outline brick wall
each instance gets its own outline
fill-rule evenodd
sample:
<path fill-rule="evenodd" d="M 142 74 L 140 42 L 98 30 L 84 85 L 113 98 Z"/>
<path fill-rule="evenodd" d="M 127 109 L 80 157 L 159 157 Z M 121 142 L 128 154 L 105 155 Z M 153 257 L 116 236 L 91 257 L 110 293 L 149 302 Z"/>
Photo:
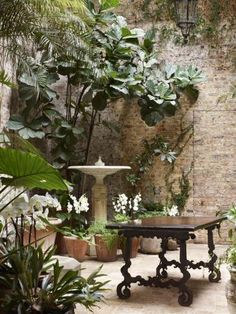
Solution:
<path fill-rule="evenodd" d="M 200 94 L 197 103 L 191 106 L 182 98 L 182 105 L 175 117 L 167 119 L 155 127 L 147 127 L 140 117 L 137 103 L 120 101 L 112 105 L 105 111 L 101 113 L 100 120 L 108 120 L 120 128 L 120 132 L 115 132 L 100 125 L 96 126 L 92 143 L 89 163 L 93 164 L 100 154 L 107 164 L 116 165 L 129 165 L 141 148 L 141 140 L 150 139 L 156 135 L 160 135 L 166 138 L 170 143 L 175 144 L 178 137 L 184 128 L 192 124 L 193 128 L 192 136 L 189 132 L 189 139 L 185 138 L 182 144 L 187 141 L 183 151 L 175 164 L 174 170 L 170 175 L 169 180 L 177 183 L 173 185 L 178 189 L 178 180 L 182 171 L 193 167 L 189 177 L 192 188 L 190 197 L 187 203 L 186 210 L 192 210 L 194 215 L 214 216 L 219 209 L 228 208 L 236 199 L 235 195 L 236 189 L 236 104 L 235 100 L 229 100 L 224 103 L 217 103 L 219 97 L 229 91 L 231 83 L 236 82 L 236 74 L 232 62 L 232 56 L 235 51 L 236 40 L 234 28 L 230 33 L 222 34 L 221 38 L 217 45 L 199 39 L 197 44 L 184 46 L 175 46 L 172 42 L 159 43 L 156 48 L 160 58 L 169 63 L 184 65 L 195 64 L 207 75 L 207 81 L 199 85 Z M 139 187 L 145 200 L 164 200 L 166 196 L 166 184 L 165 177 L 170 169 L 170 165 L 156 158 L 150 172 L 144 176 Z M 119 12 L 126 16 L 130 25 L 150 29 L 152 21 L 145 18 L 142 11 L 143 0 L 123 0 Z M 125 178 L 125 172 L 120 172 L 106 179 L 109 191 L 109 204 L 111 204 L 111 197 L 120 192 L 127 192 L 128 187 Z M 8 118 L 8 108 L 7 104 L 10 97 L 10 90 L 0 87 L 1 102 L 0 129 Z M 227 226 L 222 226 L 222 237 L 217 242 L 224 242 L 227 237 Z M 200 233 L 196 241 L 202 242 L 206 240 L 204 234 Z M 93 181 L 88 178 L 88 192 Z M 64 93 L 64 84 L 59 89 Z M 156 191 L 154 196 L 153 192 L 154 186 Z"/>
<path fill-rule="evenodd" d="M 206 81 L 199 85 L 200 96 L 197 102 L 192 107 L 182 98 L 182 106 L 175 117 L 169 118 L 155 127 L 147 127 L 140 118 L 138 106 L 134 103 L 119 102 L 111 107 L 106 112 L 102 113 L 102 117 L 118 123 L 121 129 L 120 134 L 115 134 L 100 127 L 96 127 L 90 160 L 93 164 L 98 154 L 102 155 L 104 160 L 110 164 L 119 164 L 128 165 L 140 150 L 142 138 L 149 139 L 158 134 L 166 138 L 170 143 L 174 144 L 182 130 L 188 125 L 193 124 L 193 132 L 181 155 L 176 162 L 174 170 L 171 174 L 170 181 L 178 182 L 181 172 L 193 166 L 189 177 L 192 188 L 190 197 L 187 203 L 186 210 L 193 210 L 193 215 L 214 216 L 218 210 L 228 208 L 236 199 L 236 116 L 236 101 L 230 99 L 222 104 L 217 101 L 219 97 L 229 91 L 231 84 L 236 81 L 236 73 L 233 66 L 232 59 L 236 47 L 235 29 L 223 35 L 217 45 L 199 39 L 197 44 L 184 46 L 176 46 L 170 42 L 156 46 L 160 59 L 164 59 L 168 63 L 184 65 L 195 65 L 202 70 L 207 77 Z M 166 196 L 165 176 L 171 166 L 156 159 L 148 174 L 143 177 L 140 187 L 144 198 L 148 200 L 164 200 Z M 120 12 L 127 17 L 130 25 L 149 29 L 152 24 L 151 20 L 144 20 L 141 8 L 142 1 L 131 1 L 124 1 Z M 119 173 L 108 179 L 110 197 L 119 192 L 128 190 L 124 178 L 124 173 Z M 223 223 L 221 238 L 217 238 L 217 242 L 225 242 L 227 237 L 227 225 Z M 199 233 L 196 241 L 205 242 L 205 233 Z M 153 187 L 156 187 L 156 195 L 153 194 Z"/>

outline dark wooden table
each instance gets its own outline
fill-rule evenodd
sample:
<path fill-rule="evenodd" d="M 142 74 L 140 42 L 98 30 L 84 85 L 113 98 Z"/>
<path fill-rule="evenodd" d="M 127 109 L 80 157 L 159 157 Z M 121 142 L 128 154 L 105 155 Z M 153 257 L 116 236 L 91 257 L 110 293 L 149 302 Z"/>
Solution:
<path fill-rule="evenodd" d="M 130 290 L 131 284 L 138 282 L 138 285 L 160 287 L 167 288 L 171 286 L 178 287 L 180 294 L 178 300 L 179 304 L 183 306 L 189 306 L 193 300 L 193 295 L 191 290 L 187 287 L 186 283 L 191 277 L 188 269 L 194 269 L 207 268 L 209 271 L 209 282 L 218 282 L 221 277 L 220 270 L 215 267 L 217 257 L 214 252 L 215 248 L 213 238 L 213 229 L 220 229 L 220 224 L 224 218 L 202 217 L 156 217 L 143 219 L 141 223 L 113 224 L 108 224 L 107 229 L 118 229 L 120 234 L 126 238 L 126 244 L 124 256 L 125 265 L 120 269 L 124 279 L 117 287 L 117 294 L 121 299 L 125 299 L 129 298 L 131 294 Z M 130 255 L 131 249 L 131 238 L 140 236 L 154 238 L 154 237 L 161 238 L 161 246 L 162 250 L 159 254 L 160 261 L 156 268 L 156 272 L 155 276 L 145 279 L 140 275 L 132 277 L 128 270 L 131 265 Z M 187 259 L 187 249 L 186 244 L 187 240 L 197 237 L 194 232 L 201 229 L 206 230 L 208 237 L 208 246 L 209 262 L 201 261 L 195 262 Z M 168 238 L 176 239 L 179 246 L 179 261 L 173 260 L 167 260 L 166 255 Z M 182 276 L 179 280 L 168 278 L 168 266 L 173 266 L 180 269 Z"/>

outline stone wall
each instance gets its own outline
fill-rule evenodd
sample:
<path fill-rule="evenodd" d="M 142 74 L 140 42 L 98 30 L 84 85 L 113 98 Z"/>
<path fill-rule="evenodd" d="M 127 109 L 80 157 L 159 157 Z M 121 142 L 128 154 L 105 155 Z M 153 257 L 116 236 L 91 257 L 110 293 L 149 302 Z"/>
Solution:
<path fill-rule="evenodd" d="M 186 214 L 200 216 L 215 216 L 217 211 L 228 208 L 235 201 L 236 181 L 236 101 L 230 98 L 225 102 L 218 102 L 218 98 L 230 90 L 230 85 L 236 81 L 236 74 L 232 59 L 236 44 L 235 29 L 231 31 L 222 35 L 217 45 L 209 42 L 198 40 L 198 44 L 182 46 L 177 46 L 171 42 L 167 42 L 157 45 L 156 49 L 159 54 L 159 58 L 164 60 L 168 63 L 183 65 L 195 65 L 203 71 L 207 78 L 205 82 L 199 85 L 200 96 L 197 102 L 192 106 L 183 99 L 182 106 L 175 117 L 169 118 L 155 127 L 147 127 L 140 118 L 138 106 L 134 103 L 126 103 L 122 102 L 115 104 L 107 111 L 102 113 L 102 117 L 118 123 L 121 129 L 120 134 L 115 134 L 100 127 L 96 127 L 90 163 L 94 162 L 98 154 L 101 154 L 106 163 L 128 165 L 140 151 L 142 139 L 150 139 L 156 135 L 161 135 L 174 145 L 182 131 L 189 126 L 193 126 L 180 145 L 184 146 L 183 151 L 176 162 L 173 172 L 171 166 L 157 158 L 149 172 L 144 176 L 139 188 L 146 200 L 165 200 L 166 194 L 166 174 L 170 171 L 169 181 L 174 182 L 173 186 L 178 192 L 178 181 L 182 171 L 187 171 L 192 168 L 189 178 L 192 187 L 189 199 L 186 206 Z M 141 1 L 124 1 L 120 11 L 127 18 L 131 26 L 142 27 L 147 30 L 151 27 L 152 21 L 143 19 Z M 110 197 L 119 192 L 127 192 L 127 186 L 124 179 L 125 174 L 120 173 L 108 179 Z M 217 238 L 218 242 L 225 242 L 227 238 L 227 225 L 222 225 L 222 238 Z M 205 242 L 205 233 L 200 233 L 196 241 Z M 155 186 L 156 194 L 152 193 Z"/>

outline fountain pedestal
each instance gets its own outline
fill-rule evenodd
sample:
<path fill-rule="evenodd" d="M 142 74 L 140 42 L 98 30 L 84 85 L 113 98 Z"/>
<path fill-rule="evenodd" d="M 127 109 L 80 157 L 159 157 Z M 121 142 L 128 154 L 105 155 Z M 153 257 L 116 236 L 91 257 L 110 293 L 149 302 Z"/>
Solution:
<path fill-rule="evenodd" d="M 92 188 L 92 219 L 95 221 L 106 221 L 107 219 L 107 188 L 104 184 L 96 183 L 95 184 Z"/>

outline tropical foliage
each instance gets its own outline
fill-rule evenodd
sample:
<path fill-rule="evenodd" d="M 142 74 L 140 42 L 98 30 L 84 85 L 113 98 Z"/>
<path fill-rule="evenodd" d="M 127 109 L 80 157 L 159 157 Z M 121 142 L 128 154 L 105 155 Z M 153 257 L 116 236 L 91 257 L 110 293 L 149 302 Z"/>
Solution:
<path fill-rule="evenodd" d="M 118 5 L 118 1 L 107 1 L 101 1 L 98 8 L 94 6 L 93 1 L 87 1 L 87 11 L 89 18 L 89 26 L 78 29 L 76 33 L 59 33 L 55 36 L 49 36 L 42 32 L 37 34 L 38 40 L 36 45 L 41 54 L 35 54 L 27 59 L 31 72 L 25 71 L 25 67 L 19 69 L 18 83 L 20 97 L 25 106 L 19 115 L 12 116 L 8 124 L 9 128 L 16 131 L 25 139 L 47 137 L 53 140 L 53 158 L 55 166 L 62 167 L 75 159 L 85 163 L 88 158 L 89 148 L 94 127 L 98 120 L 98 113 L 104 110 L 114 100 L 119 98 L 130 99 L 137 99 L 140 107 L 140 113 L 142 118 L 148 126 L 153 126 L 166 117 L 174 115 L 179 105 L 180 94 L 185 90 L 195 101 L 199 93 L 193 86 L 203 80 L 201 72 L 192 66 L 184 69 L 177 66 L 168 66 L 159 61 L 154 51 L 154 33 L 150 31 L 145 33 L 142 29 L 131 29 L 127 24 L 125 18 L 112 13 L 111 9 Z M 58 81 L 62 76 L 66 82 L 66 96 L 64 110 L 59 110 L 56 100 L 59 96 L 53 87 L 54 83 Z M 85 135 L 87 144 L 82 148 L 77 146 L 78 141 L 83 141 Z M 49 35 L 55 34 L 53 27 Z M 106 126 L 108 121 L 102 121 Z M 59 37 L 63 34 L 63 38 Z"/>
<path fill-rule="evenodd" d="M 0 194 L 1 202 L 0 211 L 2 211 L 15 199 L 27 190 L 30 189 L 38 188 L 46 190 L 59 190 L 66 191 L 68 190 L 68 186 L 63 179 L 58 171 L 53 167 L 40 155 L 37 152 L 33 145 L 22 139 L 19 136 L 9 134 L 2 134 L 2 142 L 6 147 L 0 147 L 0 169 L 1 185 Z M 16 190 L 16 195 L 12 197 L 11 191 L 12 192 L 14 188 L 23 188 L 23 190 Z"/>
<path fill-rule="evenodd" d="M 11 250 L 2 261 L 0 268 L 0 284 L 2 288 L 0 297 L 1 303 L 1 313 L 23 314 L 24 313 L 51 313 L 64 314 L 68 312 L 73 313 L 74 305 L 79 303 L 91 310 L 103 297 L 104 285 L 108 282 L 100 282 L 99 277 L 103 276 L 100 273 L 101 267 L 95 271 L 86 279 L 79 275 L 78 271 L 71 270 L 64 272 L 63 267 L 59 266 L 59 263 L 53 259 L 54 250 L 50 249 L 45 252 L 43 252 L 41 247 L 36 248 L 30 247 L 21 247 L 17 250 Z M 7 293 L 6 295 L 3 294 L 4 288 Z"/>
<path fill-rule="evenodd" d="M 68 27 L 70 31 L 82 28 L 85 25 L 86 7 L 83 0 L 29 0 L 25 1 L 11 0 L 1 0 L 0 29 L 1 46 L 5 49 L 7 53 L 21 58 L 23 53 L 37 43 L 37 39 L 43 31 L 46 34 L 53 30 L 58 33 L 59 32 L 64 33 Z"/>
<path fill-rule="evenodd" d="M 0 84 L 10 87 L 10 88 L 14 88 L 15 86 L 12 82 L 8 75 L 4 70 L 0 70 Z"/>

